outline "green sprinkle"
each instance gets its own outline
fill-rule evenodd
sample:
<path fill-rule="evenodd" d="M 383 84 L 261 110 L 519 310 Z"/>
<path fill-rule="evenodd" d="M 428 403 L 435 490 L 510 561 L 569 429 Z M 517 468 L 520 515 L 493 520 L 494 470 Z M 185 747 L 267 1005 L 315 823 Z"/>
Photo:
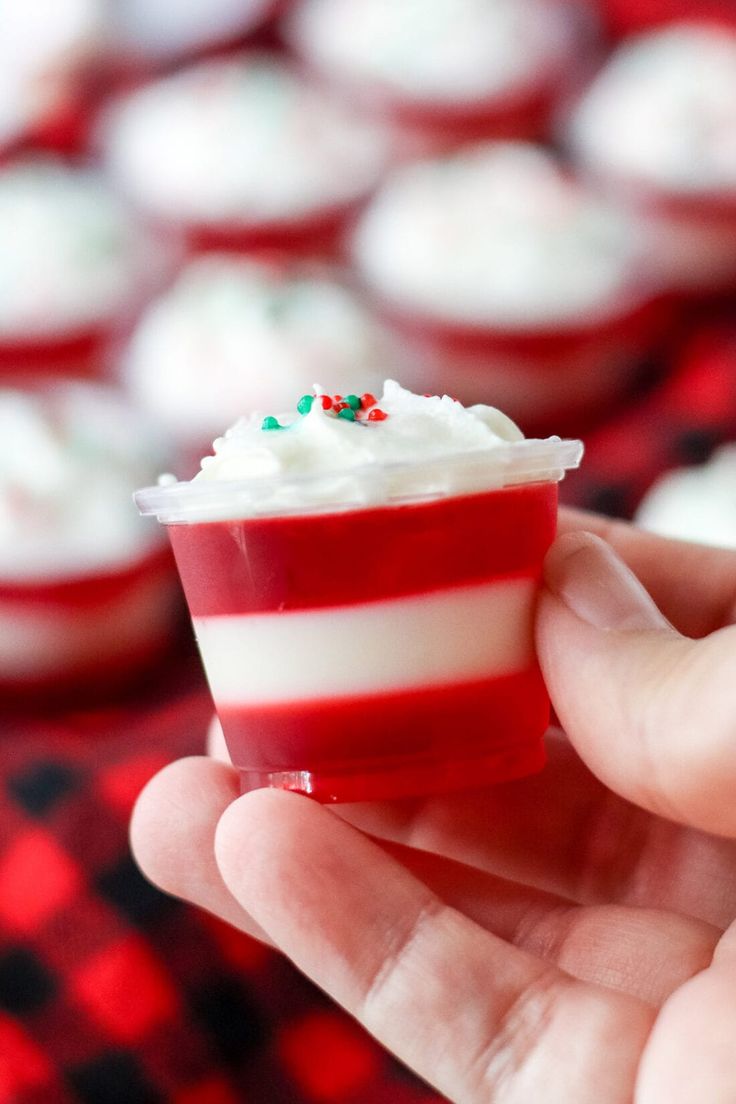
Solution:
<path fill-rule="evenodd" d="M 309 413 L 312 407 L 314 400 L 314 396 L 310 394 L 304 394 L 299 400 L 297 406 L 297 410 L 301 415 L 305 415 Z"/>
<path fill-rule="evenodd" d="M 344 401 L 347 402 L 352 410 L 359 410 L 361 407 L 361 400 L 358 396 L 353 394 L 345 395 Z"/>
<path fill-rule="evenodd" d="M 338 411 L 337 416 L 346 420 L 355 421 L 356 416 L 354 410 L 350 407 L 345 407 Z"/>
<path fill-rule="evenodd" d="M 261 429 L 265 431 L 275 430 L 283 428 L 275 417 L 271 416 L 264 417 L 262 424 Z"/>

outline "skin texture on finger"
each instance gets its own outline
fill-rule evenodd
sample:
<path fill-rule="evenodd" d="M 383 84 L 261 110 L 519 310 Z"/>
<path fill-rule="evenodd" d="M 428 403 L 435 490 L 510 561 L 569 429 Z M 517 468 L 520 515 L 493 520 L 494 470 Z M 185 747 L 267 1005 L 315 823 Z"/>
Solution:
<path fill-rule="evenodd" d="M 625 992 L 658 1007 L 674 990 L 710 964 L 722 931 L 705 923 L 670 912 L 613 905 L 583 907 L 556 896 L 486 874 L 454 861 L 398 845 L 384 844 L 384 848 L 433 891 L 443 901 L 507 942 L 552 962 L 576 978 Z"/>
<path fill-rule="evenodd" d="M 581 530 L 592 532 L 607 542 L 641 581 L 667 619 L 685 636 L 700 637 L 734 622 L 736 618 L 736 552 L 660 537 L 646 532 L 629 523 L 570 508 L 562 508 L 559 513 L 558 531 L 560 535 Z"/>
<path fill-rule="evenodd" d="M 674 988 L 709 963 L 720 932 L 710 926 L 666 912 L 612 907 L 582 908 L 565 899 L 478 871 L 469 865 L 398 845 L 384 845 L 404 866 L 425 882 L 438 897 L 488 930 L 519 947 L 557 964 L 575 977 L 615 988 L 654 1004 L 660 1004 Z M 238 792 L 235 774 L 203 758 L 190 758 L 163 770 L 143 794 L 135 812 L 132 833 L 136 858 L 151 881 L 175 895 L 189 900 L 263 941 L 266 936 L 229 893 L 213 860 L 215 826 Z"/>
<path fill-rule="evenodd" d="M 440 901 L 426 886 L 364 836 L 309 800 L 286 793 L 256 790 L 230 805 L 217 827 L 216 852 L 222 874 L 232 894 L 294 962 L 423 1077 L 452 1099 L 463 1104 L 518 1104 L 540 1098 L 551 1104 L 590 1104 L 590 1086 L 595 1083 L 597 1104 L 629 1104 L 638 1060 L 653 1022 L 653 1011 L 642 1001 L 583 983 L 500 940 Z"/>
<path fill-rule="evenodd" d="M 268 942 L 267 937 L 243 911 L 223 882 L 214 854 L 214 838 L 216 826 L 224 811 L 239 795 L 237 777 L 231 768 L 205 757 L 191 757 L 169 764 L 149 782 L 139 797 L 133 813 L 130 829 L 131 849 L 141 870 L 152 883 L 172 895 L 195 903 L 258 939 Z"/>
<path fill-rule="evenodd" d="M 676 991 L 662 1009 L 644 1056 L 637 1085 L 636 1104 L 690 1104 L 693 1100 L 713 1104 L 731 1104 L 736 1098 L 736 973 L 735 934 L 733 928 L 724 938 L 711 966 L 693 978 Z"/>
<path fill-rule="evenodd" d="M 604 542 L 588 534 L 569 534 L 556 542 L 545 563 L 545 588 L 538 604 L 537 643 L 539 658 L 556 711 L 570 739 L 592 771 L 616 792 L 659 815 L 732 838 L 736 835 L 736 755 L 736 697 L 733 673 L 736 668 L 736 627 L 724 628 L 702 640 L 690 641 L 669 628 L 641 586 Z"/>
<path fill-rule="evenodd" d="M 589 771 L 562 733 L 550 731 L 547 736 L 548 764 L 540 774 L 484 790 L 412 801 L 336 806 L 335 813 L 374 836 L 452 858 L 513 881 L 518 881 L 584 904 L 616 903 L 681 912 L 724 930 L 736 914 L 736 843 L 659 818 L 612 793 Z"/>

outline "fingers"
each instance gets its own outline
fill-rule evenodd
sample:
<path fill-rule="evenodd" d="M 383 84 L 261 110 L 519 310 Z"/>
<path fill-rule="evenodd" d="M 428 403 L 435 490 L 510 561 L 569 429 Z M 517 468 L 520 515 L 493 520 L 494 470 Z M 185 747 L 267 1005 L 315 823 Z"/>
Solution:
<path fill-rule="evenodd" d="M 364 836 L 309 800 L 285 793 L 257 791 L 234 802 L 221 818 L 216 834 L 216 853 L 224 879 L 233 896 L 303 971 L 340 1002 L 397 1055 L 451 1099 L 467 1104 L 538 1099 L 569 1104 L 590 1102 L 590 1085 L 596 1084 L 596 1102 L 621 1104 L 632 1098 L 637 1062 L 654 1017 L 646 1003 L 582 983 L 499 939 L 442 902 L 430 889 Z"/>
<path fill-rule="evenodd" d="M 540 600 L 537 623 L 538 654 L 553 703 L 572 743 L 595 774 L 616 792 L 657 814 L 715 833 L 736 837 L 736 803 L 732 802 L 736 778 L 736 696 L 733 672 L 736 668 L 736 627 L 723 629 L 700 641 L 687 640 L 672 629 L 641 585 L 607 544 L 591 534 L 570 533 L 556 541 L 545 564 L 546 588 Z"/>
<path fill-rule="evenodd" d="M 636 1099 L 641 1104 L 658 1104 L 665 1100 L 670 1104 L 688 1104 L 695 1099 L 713 1104 L 729 1104 L 736 1099 L 736 1064 L 733 1059 L 736 1042 L 736 959 L 733 954 L 732 939 L 728 934 L 723 941 L 723 951 L 717 951 L 713 964 L 675 992 L 662 1010 L 643 1057 Z"/>
<path fill-rule="evenodd" d="M 133 813 L 130 831 L 131 846 L 138 865 L 151 882 L 170 894 L 199 904 L 211 912 L 257 938 L 264 939 L 264 934 L 243 911 L 224 884 L 215 859 L 214 842 L 215 828 L 224 811 L 239 794 L 235 771 L 205 757 L 192 757 L 172 763 L 157 774 L 141 793 Z"/>
<path fill-rule="evenodd" d="M 593 532 L 610 544 L 642 582 L 666 617 L 685 635 L 695 637 L 703 636 L 736 620 L 736 552 L 672 540 L 646 533 L 631 524 L 564 507 L 559 514 L 559 534 L 582 530 Z"/>
<path fill-rule="evenodd" d="M 712 926 L 659 910 L 614 907 L 582 908 L 560 897 L 478 871 L 469 865 L 400 845 L 384 845 L 403 865 L 426 884 L 436 896 L 498 936 L 558 965 L 575 977 L 616 988 L 655 1004 L 661 1003 L 676 986 L 709 963 L 719 934 Z M 137 807 L 132 830 L 136 857 L 151 880 L 165 889 L 204 908 L 263 941 L 266 937 L 228 891 L 213 860 L 216 825 L 235 796 L 232 775 L 202 757 L 178 762 L 162 771 L 146 790 Z M 242 854 L 247 862 L 248 841 L 241 841 Z"/>
<path fill-rule="evenodd" d="M 736 844 L 656 817 L 614 794 L 589 771 L 563 734 L 551 730 L 547 735 L 548 764 L 540 774 L 483 790 L 419 800 L 335 807 L 335 812 L 372 835 L 452 858 L 500 876 L 554 893 L 582 904 L 615 902 L 646 908 L 669 909 L 725 929 L 736 913 Z"/>
<path fill-rule="evenodd" d="M 400 846 L 385 845 L 394 856 L 441 899 L 489 931 L 520 948 L 552 962 L 576 978 L 625 992 L 658 1007 L 675 989 L 710 964 L 721 933 L 718 928 L 677 914 L 654 909 L 628 908 L 616 905 L 581 907 L 559 897 L 489 875 L 456 862 Z"/>

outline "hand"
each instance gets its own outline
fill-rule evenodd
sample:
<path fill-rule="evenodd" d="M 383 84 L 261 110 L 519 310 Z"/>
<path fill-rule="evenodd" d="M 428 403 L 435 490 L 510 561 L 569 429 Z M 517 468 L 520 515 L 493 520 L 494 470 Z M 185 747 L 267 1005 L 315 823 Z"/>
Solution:
<path fill-rule="evenodd" d="M 479 792 L 394 804 L 325 808 L 294 794 L 265 790 L 238 797 L 236 776 L 229 764 L 213 757 L 183 760 L 168 767 L 143 792 L 132 823 L 132 841 L 139 863 L 154 882 L 276 945 L 406 1063 L 457 1104 L 557 1104 L 732 1104 L 736 1099 L 736 643 L 736 585 L 736 554 L 659 540 L 626 526 L 567 512 L 548 561 L 537 621 L 539 658 L 562 726 L 548 735 L 549 766 L 538 776 Z M 609 542 L 578 531 L 595 530 Z"/>

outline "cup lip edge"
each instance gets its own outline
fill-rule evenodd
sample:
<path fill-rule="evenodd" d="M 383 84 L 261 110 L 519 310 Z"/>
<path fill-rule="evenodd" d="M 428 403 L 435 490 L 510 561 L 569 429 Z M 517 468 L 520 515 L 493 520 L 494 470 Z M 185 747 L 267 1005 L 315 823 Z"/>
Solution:
<path fill-rule="evenodd" d="M 141 515 L 156 517 L 164 524 L 223 520 L 223 498 L 231 496 L 233 509 L 232 518 L 308 515 L 395 505 L 497 490 L 540 482 L 560 482 L 567 471 L 577 469 L 585 449 L 581 440 L 552 437 L 545 439 L 528 439 L 454 453 L 440 453 L 418 460 L 378 463 L 308 474 L 271 475 L 238 480 L 182 481 L 143 487 L 132 496 Z M 268 506 L 267 494 L 281 489 L 308 490 L 330 480 L 352 481 L 354 485 L 382 480 L 385 492 L 382 496 L 359 501 L 343 497 L 298 501 L 293 507 L 277 501 Z M 434 470 L 439 465 L 452 469 L 474 467 L 488 460 L 487 480 L 453 487 L 397 490 L 390 487 L 391 478 Z M 207 506 L 214 512 L 207 517 Z"/>

